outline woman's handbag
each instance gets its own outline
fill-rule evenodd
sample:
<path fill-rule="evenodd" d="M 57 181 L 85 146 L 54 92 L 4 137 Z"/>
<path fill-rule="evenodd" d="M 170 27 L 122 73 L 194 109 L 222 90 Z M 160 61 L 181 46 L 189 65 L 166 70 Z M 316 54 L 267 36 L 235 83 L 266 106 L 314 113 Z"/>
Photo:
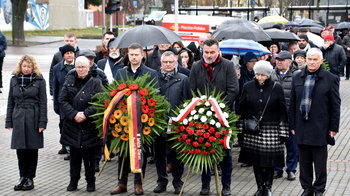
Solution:
<path fill-rule="evenodd" d="M 260 132 L 260 122 L 262 119 L 268 104 L 269 103 L 272 92 L 276 84 L 275 81 L 273 85 L 273 86 L 266 103 L 264 107 L 263 111 L 259 119 L 253 116 L 252 118 L 244 119 L 243 122 L 243 131 L 244 133 L 255 134 L 259 134 Z"/>

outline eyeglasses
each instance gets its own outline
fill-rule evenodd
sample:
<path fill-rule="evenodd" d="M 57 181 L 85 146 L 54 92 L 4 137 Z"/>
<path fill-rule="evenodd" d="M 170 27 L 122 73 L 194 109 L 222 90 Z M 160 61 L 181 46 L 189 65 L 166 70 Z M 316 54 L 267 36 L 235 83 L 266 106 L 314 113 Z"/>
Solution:
<path fill-rule="evenodd" d="M 162 63 L 167 64 L 169 63 L 170 64 L 174 63 L 176 61 L 162 61 Z"/>

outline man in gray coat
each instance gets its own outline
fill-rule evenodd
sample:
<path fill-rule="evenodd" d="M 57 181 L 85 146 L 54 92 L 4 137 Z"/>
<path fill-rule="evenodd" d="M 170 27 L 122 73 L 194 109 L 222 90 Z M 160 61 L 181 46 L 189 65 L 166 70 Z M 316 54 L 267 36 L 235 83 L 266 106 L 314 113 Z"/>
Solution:
<path fill-rule="evenodd" d="M 239 87 L 238 80 L 234 66 L 232 62 L 225 59 L 221 57 L 219 48 L 218 43 L 216 40 L 209 39 L 209 40 L 204 41 L 203 50 L 203 58 L 199 61 L 193 64 L 190 75 L 189 79 L 190 83 L 190 89 L 197 93 L 197 89 L 204 95 L 206 89 L 211 90 L 211 91 L 215 89 L 224 93 L 226 103 L 228 108 L 233 109 L 233 104 L 239 92 Z M 222 182 L 223 186 L 222 195 L 231 195 L 230 187 L 231 183 L 232 163 L 232 158 L 231 149 L 225 150 L 226 155 L 223 160 L 221 164 L 222 174 Z M 209 195 L 210 191 L 210 172 L 203 172 L 201 180 L 202 180 L 202 188 L 200 194 L 203 195 Z"/>

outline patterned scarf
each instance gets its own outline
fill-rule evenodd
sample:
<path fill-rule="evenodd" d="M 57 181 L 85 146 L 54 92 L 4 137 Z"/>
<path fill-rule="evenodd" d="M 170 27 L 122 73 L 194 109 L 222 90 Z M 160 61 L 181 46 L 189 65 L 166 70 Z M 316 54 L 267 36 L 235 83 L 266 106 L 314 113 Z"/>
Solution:
<path fill-rule="evenodd" d="M 32 83 L 34 78 L 35 78 L 36 74 L 34 73 L 29 74 L 25 75 L 23 73 L 19 73 L 17 77 L 18 84 L 21 88 L 22 91 L 24 87 L 25 88 L 30 84 Z"/>
<path fill-rule="evenodd" d="M 202 58 L 202 63 L 204 67 L 205 67 L 208 74 L 208 80 L 211 82 L 213 78 L 214 72 L 214 67 L 220 63 L 221 61 L 221 55 L 218 55 L 217 59 L 213 62 L 214 63 L 209 64 L 204 61 L 204 58 Z"/>
<path fill-rule="evenodd" d="M 308 114 L 310 110 L 312 102 L 312 96 L 313 90 L 315 83 L 316 74 L 315 73 L 311 74 L 309 73 L 306 78 L 305 80 L 303 92 L 301 100 L 300 109 L 300 111 L 302 115 L 305 120 L 308 120 L 309 118 Z"/>
<path fill-rule="evenodd" d="M 177 67 L 175 67 L 174 70 L 173 70 L 169 72 L 166 71 L 162 69 L 160 70 L 161 72 L 161 78 L 167 81 L 168 81 L 172 78 L 174 77 L 175 73 L 177 73 Z"/>

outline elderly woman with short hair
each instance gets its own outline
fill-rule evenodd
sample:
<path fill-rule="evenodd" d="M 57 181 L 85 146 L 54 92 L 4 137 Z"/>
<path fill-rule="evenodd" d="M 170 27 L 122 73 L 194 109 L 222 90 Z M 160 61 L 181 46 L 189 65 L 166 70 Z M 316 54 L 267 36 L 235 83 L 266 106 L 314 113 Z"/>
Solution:
<path fill-rule="evenodd" d="M 284 143 L 288 137 L 287 116 L 287 110 L 283 90 L 281 85 L 272 81 L 270 77 L 273 70 L 272 65 L 266 61 L 258 61 L 254 67 L 255 79 L 246 83 L 243 87 L 242 94 L 239 101 L 239 107 L 238 112 L 241 116 L 242 121 L 246 119 L 261 119 L 260 123 L 260 131 L 252 133 L 253 132 L 248 132 L 247 127 L 241 126 L 245 123 L 240 123 L 240 128 L 243 134 L 243 140 L 241 144 L 241 149 L 239 158 L 239 162 L 253 165 L 255 177 L 258 189 L 254 196 L 272 195 L 271 190 L 274 171 L 274 167 L 284 167 Z"/>
<path fill-rule="evenodd" d="M 94 94 L 102 91 L 101 86 L 101 81 L 97 78 L 93 77 L 89 72 L 89 61 L 85 56 L 81 56 L 76 59 L 75 68 L 75 73 L 67 76 L 59 98 L 60 107 L 65 117 L 63 121 L 62 129 L 62 133 L 60 141 L 63 145 L 71 146 L 70 173 L 70 182 L 67 188 L 67 191 L 73 191 L 77 189 L 79 178 L 80 180 L 80 174 L 82 161 L 84 161 L 85 173 L 85 178 L 87 182 L 87 191 L 90 192 L 95 191 L 95 153 L 100 141 L 97 135 L 98 131 L 90 116 L 96 112 L 91 106 L 92 97 Z"/>

